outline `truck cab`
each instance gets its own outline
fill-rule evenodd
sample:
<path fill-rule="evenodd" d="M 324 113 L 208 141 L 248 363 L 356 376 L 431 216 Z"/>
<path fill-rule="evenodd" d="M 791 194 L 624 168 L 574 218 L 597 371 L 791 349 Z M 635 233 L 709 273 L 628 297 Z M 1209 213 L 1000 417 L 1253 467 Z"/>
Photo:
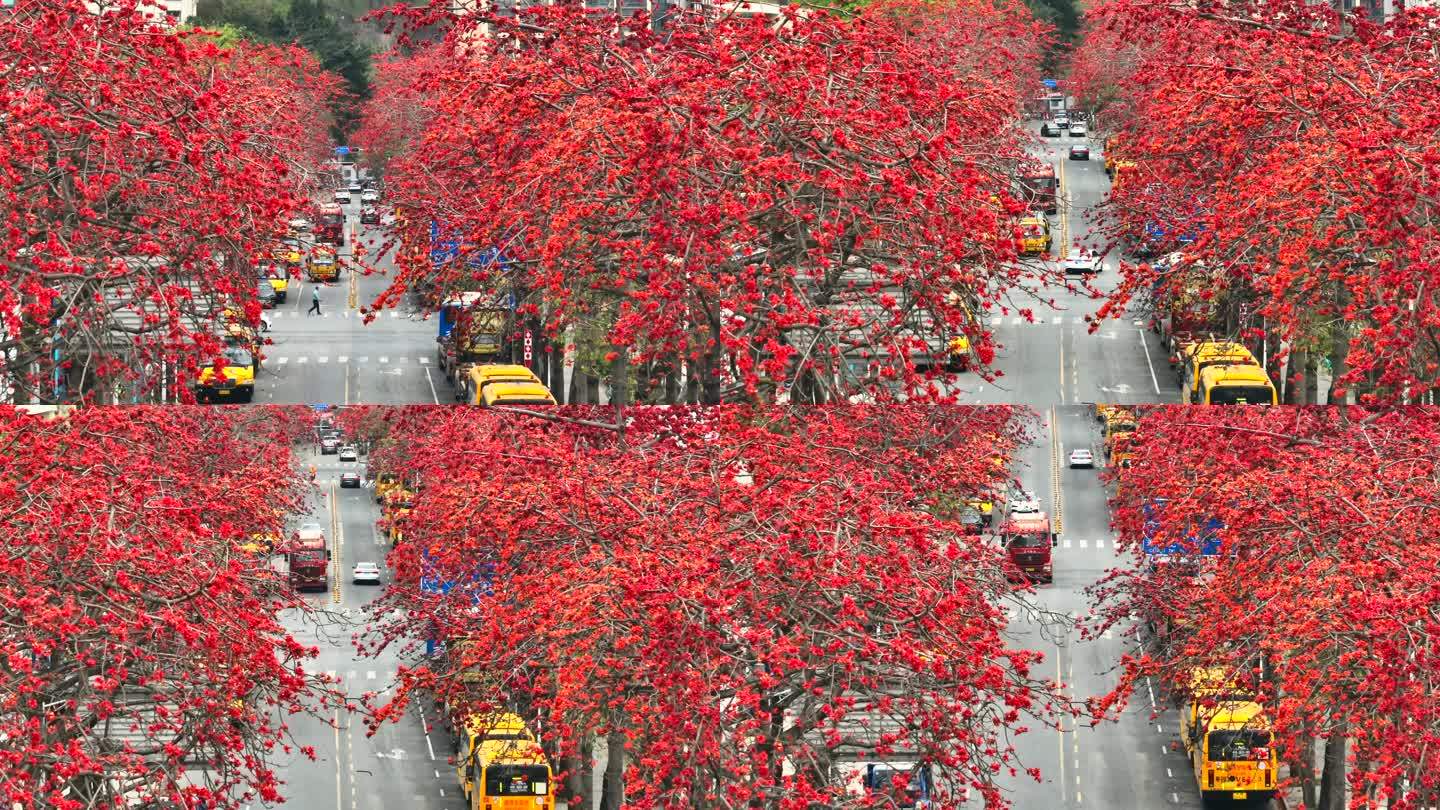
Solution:
<path fill-rule="evenodd" d="M 1052 531 L 1049 516 L 1042 512 L 1012 514 L 1002 526 L 1000 532 L 1000 541 L 1007 557 L 1007 576 L 1013 581 L 1038 581 L 1048 583 L 1053 582 L 1052 549 L 1058 545 L 1058 536 Z"/>

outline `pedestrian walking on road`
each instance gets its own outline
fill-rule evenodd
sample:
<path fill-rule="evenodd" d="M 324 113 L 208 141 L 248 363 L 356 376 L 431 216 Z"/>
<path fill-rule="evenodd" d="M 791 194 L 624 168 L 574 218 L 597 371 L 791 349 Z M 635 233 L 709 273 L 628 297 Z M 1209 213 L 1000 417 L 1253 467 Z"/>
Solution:
<path fill-rule="evenodd" d="M 321 315 L 320 306 L 320 295 L 318 286 L 316 286 L 312 288 L 312 303 L 309 310 L 307 310 L 307 315 L 312 314 Z"/>

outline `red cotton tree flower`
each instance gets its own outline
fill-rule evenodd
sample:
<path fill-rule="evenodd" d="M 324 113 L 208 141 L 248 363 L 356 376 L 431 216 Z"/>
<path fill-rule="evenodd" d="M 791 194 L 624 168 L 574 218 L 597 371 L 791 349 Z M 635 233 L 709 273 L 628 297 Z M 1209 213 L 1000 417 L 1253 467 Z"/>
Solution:
<path fill-rule="evenodd" d="M 300 409 L 137 408 L 81 409 L 52 422 L 7 409 L 0 413 L 0 616 L 0 740 L 0 800 L 7 806 L 67 809 L 173 802 L 185 807 L 235 808 L 280 798 L 270 752 L 288 744 L 287 714 L 325 707 L 328 694 L 303 663 L 315 654 L 281 627 L 278 610 L 306 608 L 265 560 L 243 547 L 256 535 L 281 533 L 284 513 L 301 506 L 301 487 L 285 432 L 305 416 Z"/>
<path fill-rule="evenodd" d="M 254 299 L 254 260 L 312 195 L 315 169 L 325 157 L 324 110 L 339 84 L 301 50 L 240 43 L 225 49 L 203 31 L 170 31 L 154 20 L 154 7 L 137 10 L 134 0 L 104 3 L 99 15 L 84 0 L 21 0 L 0 15 L 7 80 L 0 90 L 0 222 L 4 222 L 0 286 L 0 370 L 18 401 L 44 402 L 149 397 L 184 398 L 195 370 L 219 357 L 221 313 L 229 307 L 253 323 L 259 307 L 239 312 Z"/>
<path fill-rule="evenodd" d="M 407 289 L 510 291 L 553 340 L 552 350 L 604 367 L 622 400 L 678 390 L 697 402 L 787 398 L 827 400 L 903 383 L 906 393 L 925 388 L 921 376 L 958 364 L 987 365 L 995 349 L 979 315 L 987 304 L 1006 303 L 1043 270 L 1017 264 L 1015 221 L 1024 206 L 1012 184 L 1025 137 L 1014 124 L 1022 95 L 1034 81 L 1040 30 L 1019 6 L 950 0 L 939 3 L 879 2 L 852 16 L 795 8 L 775 23 L 676 12 L 658 37 L 642 17 L 625 21 L 572 4 L 522 9 L 514 19 L 478 13 L 448 20 L 446 37 L 395 73 L 421 80 L 396 97 L 374 102 L 366 127 L 413 143 L 387 170 L 391 197 L 407 212 L 397 237 L 411 247 L 382 306 Z M 426 251 L 433 221 L 463 255 L 434 264 Z M 417 103 L 423 131 L 393 121 L 396 110 Z M 483 258 L 493 247 L 504 263 Z M 432 11 L 413 22 L 435 23 Z"/>
<path fill-rule="evenodd" d="M 1358 13 L 1341 17 L 1326 4 L 1279 2 L 1186 5 L 1112 0 L 1089 10 L 1092 43 L 1076 64 L 1079 93 L 1107 103 L 1099 115 L 1118 136 L 1106 148 L 1135 167 L 1118 175 L 1108 214 L 1112 235 L 1135 242 L 1150 225 L 1157 259 L 1183 247 L 1185 262 L 1129 262 L 1109 308 L 1117 312 L 1133 298 L 1149 296 L 1160 309 L 1186 295 L 1183 264 L 1204 263 L 1208 281 L 1188 292 L 1214 309 L 1214 329 L 1256 344 L 1268 341 L 1275 382 L 1287 385 L 1289 402 L 1316 402 L 1320 367 L 1333 368 L 1332 402 L 1415 400 L 1440 388 L 1440 297 L 1435 284 L 1440 226 L 1436 204 L 1440 79 L 1434 55 L 1440 36 L 1436 9 L 1413 8 L 1378 26 Z"/>
<path fill-rule="evenodd" d="M 1103 621 L 1116 622 L 1133 613 L 1148 618 L 1153 629 L 1145 645 L 1125 659 L 1122 684 L 1098 704 L 1104 709 L 1123 701 L 1139 679 L 1150 675 L 1173 687 L 1196 669 L 1220 667 L 1254 690 L 1269 717 L 1291 778 L 1303 788 L 1305 807 L 1338 807 L 1348 781 L 1351 807 L 1426 805 L 1440 789 L 1432 741 L 1440 730 L 1440 696 L 1433 640 L 1440 626 L 1434 614 L 1440 591 L 1434 572 L 1439 561 L 1440 461 L 1434 450 L 1440 431 L 1440 410 L 1416 407 L 1386 413 L 1347 409 L 1200 409 L 1172 407 L 1148 410 L 1140 420 L 1131 467 L 1120 472 L 1122 495 L 1114 512 L 1122 547 L 1129 546 L 1139 565 L 1115 573 L 1096 590 Z M 1196 527 L 1211 519 L 1222 524 L 1215 556 L 1203 556 L 1195 543 L 1167 564 L 1150 564 L 1141 552 L 1143 536 L 1162 549 L 1196 535 Z"/>
<path fill-rule="evenodd" d="M 1028 415 L 1009 408 L 913 407 L 904 409 L 852 408 L 795 413 L 724 409 L 630 409 L 623 436 L 599 427 L 601 414 L 567 410 L 558 421 L 466 409 L 447 409 L 407 439 L 411 462 L 398 473 L 415 476 L 421 489 L 405 525 L 405 541 L 390 555 L 397 582 L 375 606 L 371 646 L 438 640 L 446 652 L 401 675 L 395 698 L 376 711 L 375 723 L 392 719 L 418 690 L 432 691 L 456 719 L 502 706 L 525 716 L 568 773 L 571 802 L 589 803 L 590 755 L 606 745 L 605 793 L 631 807 L 861 807 L 879 800 L 856 789 L 859 759 L 908 761 L 933 773 L 935 807 L 955 807 L 966 788 L 1003 805 L 994 774 L 1017 767 L 1006 738 L 1071 708 L 1034 669 L 1040 655 L 1005 644 L 1003 602 L 1014 598 L 994 546 L 966 536 L 940 502 L 974 495 L 1003 475 L 998 466 L 1024 438 Z"/>

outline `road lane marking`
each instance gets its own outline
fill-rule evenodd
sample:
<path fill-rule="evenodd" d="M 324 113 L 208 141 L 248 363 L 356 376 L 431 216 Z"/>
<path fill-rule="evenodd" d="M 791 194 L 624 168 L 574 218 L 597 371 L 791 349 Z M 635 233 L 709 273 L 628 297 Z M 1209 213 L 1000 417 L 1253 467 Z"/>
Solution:
<path fill-rule="evenodd" d="M 1143 330 L 1137 329 L 1137 334 L 1142 345 L 1142 351 L 1145 357 L 1151 378 L 1154 390 L 1157 395 L 1161 393 L 1157 378 Z"/>
<path fill-rule="evenodd" d="M 276 359 L 277 363 L 283 365 L 288 363 L 289 357 L 280 357 Z"/>
<path fill-rule="evenodd" d="M 304 364 L 308 362 L 308 357 L 302 356 L 296 359 L 297 364 Z"/>
<path fill-rule="evenodd" d="M 386 364 L 390 361 L 388 357 L 383 357 L 383 356 L 379 358 L 378 362 L 381 364 Z"/>
<path fill-rule="evenodd" d="M 329 359 L 328 356 L 321 356 L 317 358 L 317 363 L 322 364 L 328 364 Z"/>
<path fill-rule="evenodd" d="M 429 368 L 427 367 L 423 369 L 423 370 L 432 393 L 432 398 L 436 406 L 440 404 L 437 392 L 432 378 L 429 372 Z"/>
<path fill-rule="evenodd" d="M 340 726 L 339 710 L 335 709 L 334 720 L 336 751 L 336 772 L 337 808 L 341 807 L 342 797 L 342 784 L 341 749 Z"/>
<path fill-rule="evenodd" d="M 376 671 L 367 671 L 367 680 L 376 680 Z"/>
<path fill-rule="evenodd" d="M 338 356 L 337 359 L 337 363 L 344 364 L 348 362 L 348 356 Z"/>

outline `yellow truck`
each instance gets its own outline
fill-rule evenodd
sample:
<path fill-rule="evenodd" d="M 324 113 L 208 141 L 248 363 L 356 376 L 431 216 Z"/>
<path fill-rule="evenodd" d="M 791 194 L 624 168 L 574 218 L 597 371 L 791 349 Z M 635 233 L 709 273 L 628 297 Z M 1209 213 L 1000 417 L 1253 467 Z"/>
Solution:
<path fill-rule="evenodd" d="M 201 358 L 203 363 L 194 387 L 196 399 L 201 402 L 235 401 L 252 402 L 254 397 L 255 381 L 260 365 L 258 340 L 253 331 L 238 324 L 230 324 L 223 339 L 224 343 L 220 356 L 223 361 L 223 368 L 217 371 L 213 358 Z"/>
<path fill-rule="evenodd" d="M 381 473 L 376 479 L 374 490 L 376 503 L 383 503 L 385 499 L 386 494 L 398 486 L 398 477 L 395 473 Z"/>
<path fill-rule="evenodd" d="M 1271 798 L 1275 790 L 1279 763 L 1270 723 L 1264 709 L 1248 691 L 1238 687 L 1221 667 L 1191 670 L 1187 683 L 1182 685 L 1185 701 L 1181 713 L 1181 736 L 1192 765 L 1195 778 L 1204 800 L 1257 802 Z"/>
<path fill-rule="evenodd" d="M 1126 438 L 1133 434 L 1138 424 L 1134 412 L 1130 409 L 1117 407 L 1107 413 L 1104 426 L 1104 439 L 1103 446 L 1105 454 L 1109 456 L 1121 439 Z"/>
<path fill-rule="evenodd" d="M 496 382 L 485 386 L 480 393 L 479 404 L 485 407 L 516 405 L 556 405 L 556 401 L 546 386 L 537 382 Z"/>
<path fill-rule="evenodd" d="M 483 405 L 483 396 L 486 389 L 494 385 L 506 383 L 524 383 L 544 387 L 541 381 L 527 366 L 512 364 L 481 364 L 468 366 L 461 382 L 461 389 L 463 393 L 463 401 L 471 405 Z"/>
<path fill-rule="evenodd" d="M 1052 245 L 1052 235 L 1048 220 L 1041 216 L 1031 216 L 1021 219 L 1019 225 L 1021 232 L 1021 255 L 1035 255 L 1050 252 Z"/>
<path fill-rule="evenodd" d="M 1264 369 L 1254 364 L 1208 366 L 1201 371 L 1199 386 L 1192 394 L 1192 403 L 1207 405 L 1236 405 L 1241 404 L 1274 406 L 1278 404 L 1278 392 Z"/>
<path fill-rule="evenodd" d="M 468 716 L 460 726 L 460 750 L 456 758 L 458 778 L 469 810 L 554 810 L 553 772 L 541 745 L 519 716 L 511 713 L 495 712 Z"/>
<path fill-rule="evenodd" d="M 1258 361 L 1244 345 L 1232 341 L 1216 340 L 1205 340 L 1182 345 L 1177 355 L 1179 362 L 1178 373 L 1182 391 L 1182 402 L 1198 403 L 1200 399 L 1198 395 L 1201 382 L 1201 372 L 1208 368 L 1216 366 L 1259 365 Z"/>
<path fill-rule="evenodd" d="M 318 245 L 312 248 L 308 261 L 307 272 L 310 279 L 317 282 L 328 282 L 338 280 L 339 272 L 338 259 L 334 249 L 323 245 Z"/>

